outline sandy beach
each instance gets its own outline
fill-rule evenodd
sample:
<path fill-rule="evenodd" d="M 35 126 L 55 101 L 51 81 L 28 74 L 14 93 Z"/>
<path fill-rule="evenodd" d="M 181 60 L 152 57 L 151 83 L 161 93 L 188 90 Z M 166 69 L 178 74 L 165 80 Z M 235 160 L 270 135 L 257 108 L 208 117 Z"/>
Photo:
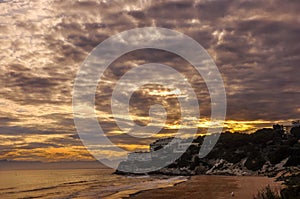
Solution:
<path fill-rule="evenodd" d="M 130 198 L 137 199 L 169 198 L 187 198 L 191 199 L 195 198 L 206 199 L 227 199 L 231 198 L 240 199 L 252 199 L 255 194 L 260 190 L 269 185 L 272 189 L 276 190 L 280 190 L 281 186 L 281 182 L 275 182 L 274 178 L 261 177 L 245 176 L 192 176 L 191 179 L 183 183 L 178 184 L 172 187 L 165 188 L 161 189 L 157 189 L 146 191 L 141 192 L 130 196 Z M 234 196 L 230 196 L 233 191 Z"/>

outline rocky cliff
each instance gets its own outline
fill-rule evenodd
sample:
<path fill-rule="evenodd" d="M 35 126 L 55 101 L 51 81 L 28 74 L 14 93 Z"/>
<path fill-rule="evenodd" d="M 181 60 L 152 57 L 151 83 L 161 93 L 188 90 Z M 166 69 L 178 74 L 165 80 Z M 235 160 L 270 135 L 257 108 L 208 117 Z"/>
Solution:
<path fill-rule="evenodd" d="M 256 175 L 275 176 L 280 173 L 291 171 L 300 167 L 300 147 L 299 136 L 295 133 L 300 132 L 300 128 L 293 129 L 294 134 L 287 134 L 281 129 L 275 127 L 272 129 L 261 129 L 252 134 L 230 133 L 231 132 L 222 133 L 218 142 L 210 153 L 204 158 L 200 159 L 198 156 L 199 151 L 204 138 L 203 137 L 199 137 L 193 141 L 194 144 L 190 146 L 182 156 L 166 167 L 152 173 L 170 175 L 197 175 L 201 174 L 212 175 Z M 134 166 L 139 165 L 138 162 L 124 161 L 120 165 Z M 143 165 L 151 165 L 146 162 L 144 162 Z M 123 172 L 117 171 L 118 174 Z"/>

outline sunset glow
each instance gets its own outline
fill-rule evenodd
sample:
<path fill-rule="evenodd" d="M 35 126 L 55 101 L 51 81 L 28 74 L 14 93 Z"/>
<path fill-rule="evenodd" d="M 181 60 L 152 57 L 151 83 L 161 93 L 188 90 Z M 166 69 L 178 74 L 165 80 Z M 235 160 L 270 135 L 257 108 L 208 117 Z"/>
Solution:
<path fill-rule="evenodd" d="M 92 50 L 100 43 L 114 34 L 134 28 L 152 26 L 163 27 L 182 32 L 200 43 L 209 53 L 218 67 L 224 81 L 227 95 L 227 117 L 222 131 L 251 133 L 260 128 L 270 128 L 275 123 L 286 124 L 299 119 L 300 111 L 298 99 L 300 99 L 299 56 L 299 38 L 300 32 L 299 5 L 296 1 L 280 6 L 277 0 L 257 1 L 210 1 L 206 0 L 150 1 L 138 0 L 134 1 L 100 0 L 80 1 L 37 0 L 35 1 L 0 1 L 0 118 L 0 159 L 53 162 L 71 160 L 95 160 L 82 143 L 74 125 L 73 116 L 72 100 L 74 81 L 80 66 Z M 98 86 L 95 96 L 95 113 L 107 136 L 115 145 L 129 151 L 145 151 L 149 149 L 149 144 L 159 138 L 174 136 L 180 128 L 187 129 L 198 128 L 198 135 L 206 135 L 207 128 L 219 125 L 218 121 L 210 121 L 211 101 L 207 87 L 203 79 L 195 75 L 195 71 L 186 60 L 176 55 L 161 50 L 145 49 L 131 52 L 116 59 L 105 72 Z M 113 116 L 110 105 L 112 92 L 121 76 L 131 69 L 145 63 L 162 63 L 178 70 L 193 87 L 199 101 L 201 117 L 195 122 L 193 117 L 183 125 L 180 119 L 180 106 L 177 98 L 189 99 L 179 88 L 167 89 L 158 85 L 147 85 L 134 93 L 129 108 L 130 118 L 123 115 Z M 167 121 L 155 121 L 164 124 L 164 128 L 157 134 L 145 139 L 137 139 L 125 135 L 115 122 L 116 116 L 126 123 L 131 119 L 143 127 L 149 123 L 149 108 L 156 104 L 162 105 L 168 114 Z M 117 158 L 123 154 L 111 150 L 109 145 L 96 152 L 112 158 Z M 88 118 L 85 105 L 83 104 L 81 118 Z"/>

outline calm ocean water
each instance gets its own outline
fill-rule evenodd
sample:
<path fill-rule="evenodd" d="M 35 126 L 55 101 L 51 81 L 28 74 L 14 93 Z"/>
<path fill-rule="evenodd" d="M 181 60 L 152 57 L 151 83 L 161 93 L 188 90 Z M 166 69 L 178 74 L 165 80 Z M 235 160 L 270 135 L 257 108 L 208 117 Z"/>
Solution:
<path fill-rule="evenodd" d="M 109 169 L 67 169 L 63 170 L 24 170 L 4 171 L 0 171 L 0 199 L 29 198 L 53 198 L 57 199 L 76 198 L 120 198 L 128 196 L 128 195 L 139 191 L 171 186 L 175 183 L 181 182 L 187 179 L 184 177 L 151 177 L 147 176 L 133 177 L 114 175 L 112 174 L 113 170 Z"/>

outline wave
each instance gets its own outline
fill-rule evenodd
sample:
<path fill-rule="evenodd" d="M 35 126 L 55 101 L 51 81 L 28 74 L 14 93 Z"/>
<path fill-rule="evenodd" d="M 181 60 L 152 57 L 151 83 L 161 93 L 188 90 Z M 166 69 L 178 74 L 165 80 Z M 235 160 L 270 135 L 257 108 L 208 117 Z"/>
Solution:
<path fill-rule="evenodd" d="M 23 175 L 27 177 L 23 179 L 24 183 L 16 185 L 12 184 L 5 187 L 1 187 L 0 192 L 1 198 L 74 198 L 78 197 L 83 198 L 90 197 L 101 198 L 120 198 L 147 190 L 168 187 L 187 180 L 187 177 L 151 176 L 126 176 L 112 175 L 111 172 L 99 172 L 98 170 L 88 171 L 84 170 L 75 172 L 75 176 L 73 172 L 68 172 L 62 176 L 59 173 L 49 173 L 53 180 L 47 181 L 40 178 L 40 176 L 48 176 L 49 171 L 45 175 L 45 171 L 39 171 L 30 175 L 29 178 L 27 172 Z M 18 181 L 23 176 L 20 175 L 13 180 Z"/>
<path fill-rule="evenodd" d="M 33 189 L 21 190 L 15 191 L 11 191 L 9 190 L 14 190 L 17 188 L 15 187 L 8 188 L 2 189 L 0 189 L 0 190 L 2 193 L 3 194 L 17 194 L 21 193 L 36 192 L 47 190 L 60 188 L 64 187 L 68 187 L 70 185 L 76 185 L 86 183 L 89 181 L 75 181 L 73 182 L 68 182 L 53 186 L 42 187 Z M 3 191 L 5 192 L 2 192 Z"/>
<path fill-rule="evenodd" d="M 184 176 L 176 176 L 178 177 L 174 177 L 166 179 L 162 179 L 151 181 L 146 182 L 133 185 L 124 190 L 121 190 L 109 196 L 103 197 L 103 199 L 121 199 L 127 197 L 131 196 L 129 195 L 134 195 L 141 192 L 149 190 L 156 189 L 171 187 L 176 185 L 177 184 L 184 182 L 188 180 L 188 177 Z"/>
<path fill-rule="evenodd" d="M 18 187 L 9 187 L 7 188 L 0 188 L 0 192 L 1 191 L 13 190 L 17 188 Z"/>
<path fill-rule="evenodd" d="M 89 182 L 87 181 L 83 180 L 85 181 L 81 181 L 71 182 L 64 183 L 61 185 L 67 185 L 80 184 Z"/>

